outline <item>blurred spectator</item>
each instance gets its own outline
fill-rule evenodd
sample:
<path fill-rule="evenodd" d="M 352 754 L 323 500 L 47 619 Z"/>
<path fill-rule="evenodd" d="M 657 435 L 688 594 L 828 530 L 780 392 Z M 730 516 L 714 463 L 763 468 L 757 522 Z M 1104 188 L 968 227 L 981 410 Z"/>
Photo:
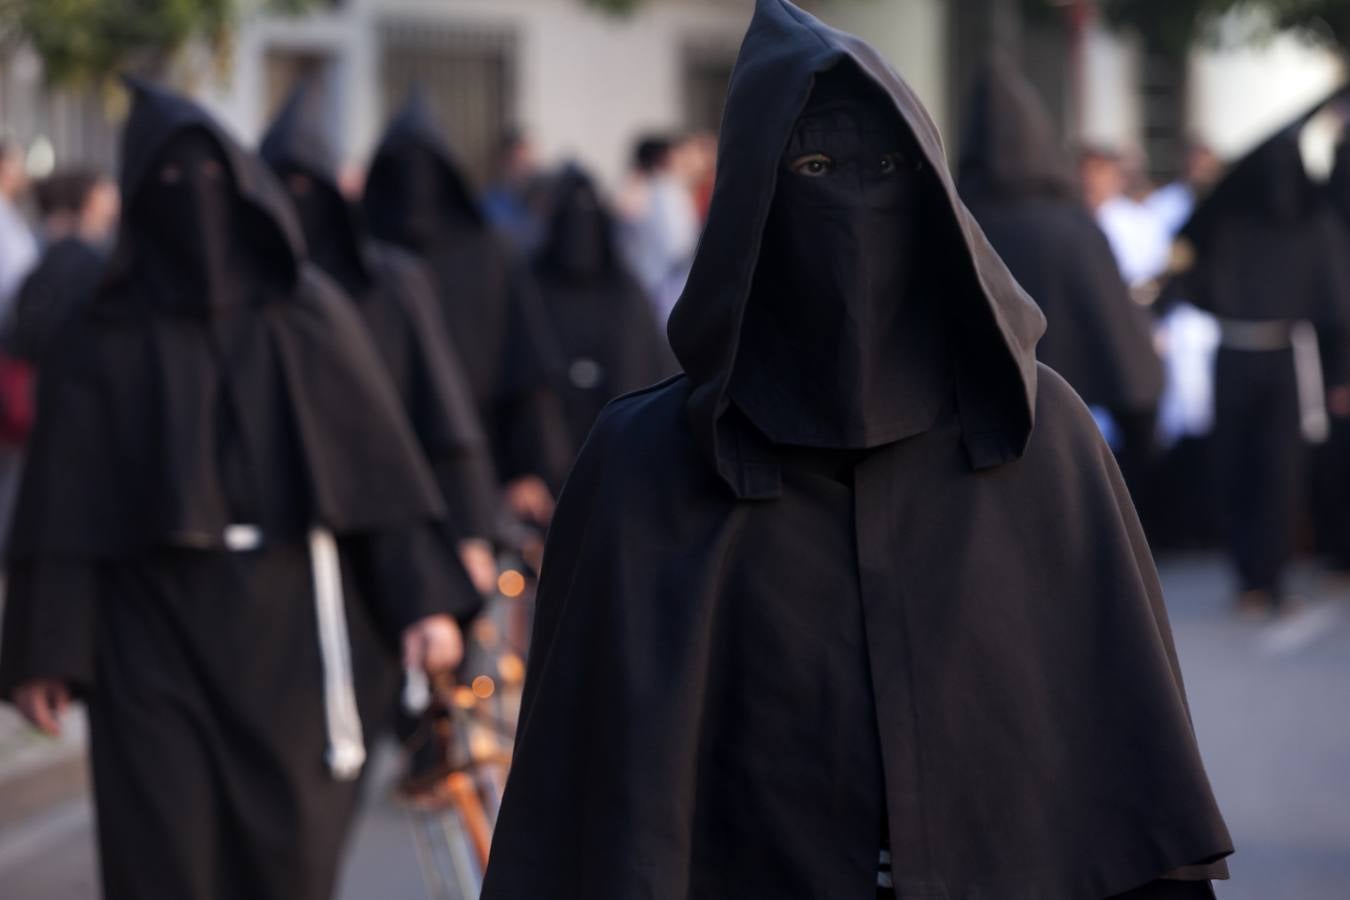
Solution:
<path fill-rule="evenodd" d="M 1179 179 L 1151 193 L 1143 203 L 1154 214 L 1170 236 L 1176 235 L 1191 216 L 1198 198 L 1212 188 L 1222 173 L 1223 163 L 1209 146 L 1200 141 L 1192 141 L 1187 150 L 1184 172 Z"/>
<path fill-rule="evenodd" d="M 536 246 L 539 235 L 539 221 L 529 203 L 528 188 L 538 172 L 537 156 L 534 145 L 526 132 L 513 127 L 504 133 L 498 144 L 494 179 L 483 194 L 482 205 L 488 220 L 519 249 L 528 253 Z"/>
<path fill-rule="evenodd" d="M 1132 288 L 1143 288 L 1166 272 L 1170 255 L 1171 238 L 1161 221 L 1155 213 L 1132 196 L 1130 175 L 1125 158 L 1118 151 L 1097 147 L 1088 147 L 1080 154 L 1080 175 L 1085 199 L 1109 241 L 1125 281 Z"/>
<path fill-rule="evenodd" d="M 717 136 L 709 132 L 695 132 L 684 137 L 674 149 L 674 165 L 677 172 L 689 187 L 699 222 L 706 220 L 711 201 L 715 181 L 717 153 Z"/>
<path fill-rule="evenodd" d="M 683 289 L 700 233 L 698 213 L 689 185 L 682 178 L 676 163 L 675 147 L 670 139 L 663 136 L 649 135 L 640 139 L 635 147 L 632 171 L 618 199 L 621 246 L 625 258 L 653 303 L 659 322 L 664 323 Z"/>
<path fill-rule="evenodd" d="M 26 274 L 37 261 L 37 246 L 32 234 L 21 216 L 19 208 L 28 185 L 24 164 L 22 148 L 16 143 L 0 141 L 0 313 L 4 310 Z"/>
<path fill-rule="evenodd" d="M 40 228 L 44 246 L 41 260 L 25 280 L 17 295 L 5 332 L 5 352 L 30 364 L 39 365 L 53 338 L 74 311 L 83 305 L 95 288 L 103 268 L 107 246 L 116 227 L 120 206 L 118 189 L 112 179 L 88 170 L 70 170 L 56 173 L 36 185 L 35 195 L 41 220 Z"/>

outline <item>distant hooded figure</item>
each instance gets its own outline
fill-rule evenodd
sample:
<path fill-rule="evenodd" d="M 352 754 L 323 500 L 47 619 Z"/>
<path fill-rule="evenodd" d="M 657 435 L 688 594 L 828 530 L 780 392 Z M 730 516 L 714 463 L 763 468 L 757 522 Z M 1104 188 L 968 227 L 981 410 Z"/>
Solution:
<path fill-rule="evenodd" d="M 1195 305 L 1212 313 L 1219 319 L 1220 345 L 1215 365 L 1214 463 L 1229 543 L 1240 581 L 1239 610 L 1255 615 L 1279 609 L 1285 594 L 1284 574 L 1290 559 L 1304 473 L 1304 440 L 1319 442 L 1327 436 L 1325 389 L 1347 383 L 1343 345 L 1350 333 L 1350 267 L 1346 253 L 1350 237 L 1303 167 L 1298 135 L 1307 115 L 1267 140 L 1236 164 L 1199 206 L 1181 234 L 1195 261 L 1174 286 Z"/>
<path fill-rule="evenodd" d="M 43 368 L 37 425 L 19 502 L 11 550 L 0 690 L 48 731 L 71 689 L 88 697 L 104 898 L 250 898 L 318 900 L 331 896 L 364 758 L 364 737 L 354 689 L 403 643 L 406 662 L 446 669 L 460 653 L 453 619 L 474 614 L 479 597 L 437 533 L 443 505 L 387 374 L 351 303 L 304 257 L 303 242 L 281 188 L 199 106 L 139 83 L 124 136 L 122 182 L 127 211 L 107 278 Z"/>
<path fill-rule="evenodd" d="M 1075 171 L 1034 88 L 1008 59 L 998 56 L 983 70 L 972 95 L 959 165 L 959 193 L 1009 270 L 1046 315 L 1048 329 L 1036 347 L 1037 358 L 1063 376 L 1088 405 L 1108 412 L 1122 431 L 1126 461 L 1134 462 L 1146 454 L 1152 441 L 1153 421 L 1163 384 L 1162 365 L 1154 348 L 1146 313 L 1132 301 L 1106 237 L 1078 195 Z"/>
<path fill-rule="evenodd" d="M 1087 410 L 1065 382 L 1033 359 L 1043 322 L 957 198 L 937 131 L 908 85 L 862 40 L 828 28 L 784 0 L 760 0 L 731 81 L 708 229 L 669 333 L 686 374 L 610 405 L 595 427 L 567 485 L 550 533 L 516 750 L 483 892 L 483 900 L 670 900 L 907 898 L 1053 900 L 1207 898 L 1231 846 L 1199 759 L 1157 576 L 1119 474 Z"/>
<path fill-rule="evenodd" d="M 542 480 L 555 491 L 572 461 L 556 386 L 561 362 L 526 266 L 488 225 L 470 184 L 438 130 L 423 94 L 416 93 L 388 128 L 370 164 L 363 205 L 374 236 L 414 252 L 430 269 L 452 340 L 458 350 L 493 451 L 499 476 L 507 483 L 507 500 L 516 506 L 521 487 Z"/>
<path fill-rule="evenodd" d="M 563 392 L 569 432 L 578 444 L 586 437 L 604 405 L 614 397 L 651 385 L 676 371 L 666 338 L 643 291 L 618 254 L 614 239 L 614 223 L 590 176 L 575 166 L 567 166 L 554 177 L 548 191 L 548 214 L 533 271 L 547 315 L 565 359 L 567 385 Z"/>
<path fill-rule="evenodd" d="M 454 537 L 472 558 L 490 551 L 484 547 L 497 531 L 496 475 L 468 381 L 446 327 L 434 287 L 423 264 L 409 252 L 368 237 L 361 211 L 346 200 L 338 186 L 339 163 L 324 122 L 323 96 L 307 84 L 296 89 L 262 140 L 260 154 L 281 179 L 295 206 L 311 260 L 337 282 L 353 301 L 388 369 L 423 450 L 442 489 Z"/>

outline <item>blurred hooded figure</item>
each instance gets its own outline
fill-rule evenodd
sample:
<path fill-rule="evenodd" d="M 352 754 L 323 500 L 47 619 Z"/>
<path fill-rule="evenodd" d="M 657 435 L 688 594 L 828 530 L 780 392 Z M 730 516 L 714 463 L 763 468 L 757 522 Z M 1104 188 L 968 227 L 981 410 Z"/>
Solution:
<path fill-rule="evenodd" d="M 1350 334 L 1350 268 L 1345 251 L 1350 236 L 1304 169 L 1298 136 L 1306 116 L 1267 140 L 1236 164 L 1198 208 L 1181 233 L 1194 263 L 1171 288 L 1219 319 L 1220 345 L 1215 364 L 1214 462 L 1229 544 L 1240 582 L 1239 612 L 1256 615 L 1280 609 L 1285 589 L 1283 577 L 1293 551 L 1293 537 L 1304 475 L 1305 441 L 1320 442 L 1328 435 L 1324 390 L 1346 384 L 1344 342 Z"/>
<path fill-rule="evenodd" d="M 562 363 L 526 268 L 487 223 L 469 183 L 438 130 L 424 95 L 415 92 L 385 133 L 369 168 L 363 204 L 373 235 L 415 253 L 430 269 L 452 341 L 458 350 L 511 507 L 525 518 L 545 522 L 552 509 L 551 493 L 559 487 L 571 462 L 570 445 L 556 389 Z"/>
<path fill-rule="evenodd" d="M 311 261 L 336 281 L 353 301 L 388 369 L 446 502 L 453 539 L 457 541 L 465 564 L 483 590 L 490 590 L 495 578 L 490 540 L 497 530 L 496 475 L 470 387 L 449 334 L 430 277 L 422 263 L 407 251 L 369 238 L 360 210 L 348 202 L 337 185 L 340 166 L 323 120 L 327 112 L 322 95 L 306 83 L 295 90 L 264 137 L 259 150 L 265 162 L 277 173 L 295 205 Z"/>
<path fill-rule="evenodd" d="M 1207 898 L 1231 846 L 1197 752 L 1157 577 L 1123 483 L 1088 411 L 1064 381 L 1033 359 L 1043 322 L 957 198 L 936 129 L 911 90 L 868 44 L 823 25 L 784 0 L 760 0 L 731 81 L 708 230 L 669 332 L 685 375 L 610 404 L 594 429 L 568 483 L 550 533 L 514 762 L 493 844 L 483 900 L 673 900 L 739 898 Z"/>
<path fill-rule="evenodd" d="M 1350 387 L 1338 386 L 1328 392 L 1330 427 L 1327 443 L 1318 450 L 1313 480 L 1313 510 L 1320 549 L 1327 553 L 1336 569 L 1350 570 Z M 1326 189 L 1328 200 L 1340 219 L 1346 240 L 1345 249 L 1350 253 L 1350 142 L 1344 134 L 1336 149 L 1335 161 Z M 1340 346 L 1330 346 L 1330 341 L 1325 341 L 1323 358 L 1346 354 L 1350 334 L 1340 336 Z"/>
<path fill-rule="evenodd" d="M 664 333 L 659 327 L 644 292 L 616 252 L 613 221 L 589 175 L 575 166 L 568 166 L 555 176 L 549 190 L 549 213 L 533 270 L 552 328 L 566 359 L 567 388 L 563 392 L 569 432 L 579 444 L 589 432 L 604 405 L 611 399 L 661 380 L 676 370 Z"/>
<path fill-rule="evenodd" d="M 475 613 L 479 596 L 437 534 L 442 502 L 382 364 L 350 302 L 305 258 L 301 236 L 280 187 L 198 105 L 138 83 L 122 151 L 126 214 L 108 276 L 43 370 L 37 423 L 14 526 L 0 687 L 36 725 L 52 733 L 71 690 L 88 697 L 104 898 L 250 898 L 317 900 L 329 897 L 357 795 L 365 741 L 353 686 L 381 676 L 401 640 L 405 663 L 447 670 L 462 652 L 455 620 Z"/>
<path fill-rule="evenodd" d="M 980 76 L 971 100 L 959 166 L 959 187 L 963 199 L 1009 270 L 1046 315 L 1047 329 L 1036 348 L 1037 358 L 1063 376 L 1089 406 L 1107 412 L 1121 433 L 1121 461 L 1132 486 L 1152 443 L 1154 416 L 1162 387 L 1162 367 L 1153 345 L 1146 313 L 1131 300 L 1106 238 L 1080 199 L 1073 166 L 1062 148 L 1048 114 L 1031 84 L 1005 57 L 994 57 Z"/>

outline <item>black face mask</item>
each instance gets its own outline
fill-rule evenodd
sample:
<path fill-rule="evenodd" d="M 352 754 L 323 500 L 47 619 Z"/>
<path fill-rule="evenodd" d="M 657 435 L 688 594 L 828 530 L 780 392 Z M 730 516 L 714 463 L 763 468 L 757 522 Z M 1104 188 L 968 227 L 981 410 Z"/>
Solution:
<path fill-rule="evenodd" d="M 609 225 L 598 199 L 592 191 L 581 188 L 568 197 L 553 224 L 546 259 L 549 266 L 564 275 L 580 279 L 597 277 L 605 272 L 609 263 Z"/>
<path fill-rule="evenodd" d="M 378 207 L 395 220 L 386 223 L 400 240 L 416 245 L 425 245 L 443 226 L 448 225 L 445 178 L 440 163 L 431 151 L 419 146 L 405 146 L 386 162 L 378 188 L 382 195 Z"/>
<path fill-rule="evenodd" d="M 179 311 L 199 312 L 236 304 L 244 295 L 250 254 L 243 251 L 245 212 L 223 151 L 208 134 L 189 130 L 169 141 L 135 202 L 134 225 L 146 245 L 144 253 L 152 273 L 169 290 L 161 292 L 161 300 Z"/>
<path fill-rule="evenodd" d="M 350 290 L 361 269 L 359 243 L 348 201 L 329 184 L 298 168 L 292 168 L 283 172 L 281 177 L 299 218 L 310 260 Z"/>
<path fill-rule="evenodd" d="M 751 421 L 775 443 L 838 448 L 871 448 L 917 433 L 931 424 L 947 384 L 942 334 L 932 302 L 919 287 L 923 255 L 919 237 L 925 181 L 913 140 L 890 103 L 858 75 L 831 73 L 821 77 L 785 151 L 742 333 L 731 396 Z"/>

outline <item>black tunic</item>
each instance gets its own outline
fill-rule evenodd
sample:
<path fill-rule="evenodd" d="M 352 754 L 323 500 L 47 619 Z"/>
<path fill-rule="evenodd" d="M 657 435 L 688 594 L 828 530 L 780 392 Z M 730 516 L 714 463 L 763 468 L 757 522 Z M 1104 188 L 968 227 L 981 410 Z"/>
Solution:
<path fill-rule="evenodd" d="M 371 162 L 363 204 L 374 236 L 412 251 L 430 270 L 451 339 L 459 352 L 500 476 L 505 481 L 536 474 L 557 488 L 571 462 L 570 441 L 557 392 L 562 363 L 526 266 L 488 225 L 470 186 L 443 140 L 420 93 L 415 95 L 389 126 Z"/>
<path fill-rule="evenodd" d="M 959 168 L 961 196 L 1018 282 L 1045 313 L 1048 330 L 1037 346 L 1037 358 L 1063 376 L 1088 405 L 1099 406 L 1122 418 L 1155 410 L 1163 384 L 1161 364 L 1153 345 L 1146 313 L 1131 300 L 1107 240 L 1079 198 L 1072 168 L 1040 99 L 1019 71 L 1000 57 L 983 72 L 971 101 Z"/>
<path fill-rule="evenodd" d="M 423 266 L 412 254 L 369 238 L 359 210 L 347 203 L 337 184 L 338 164 L 321 121 L 326 112 L 318 94 L 301 84 L 263 137 L 260 152 L 264 160 L 284 179 L 302 178 L 303 196 L 292 189 L 311 259 L 336 281 L 352 299 L 386 365 L 425 454 L 441 486 L 452 530 L 457 536 L 487 538 L 496 535 L 496 474 L 463 366 L 447 332 L 434 288 Z"/>
<path fill-rule="evenodd" d="M 605 404 L 611 399 L 663 379 L 677 370 L 667 342 L 652 313 L 650 302 L 617 253 L 613 241 L 613 222 L 589 176 L 571 165 L 554 177 L 549 188 L 549 212 L 534 269 L 535 281 L 566 366 L 566 386 L 562 393 L 570 433 L 579 448 Z"/>
<path fill-rule="evenodd" d="M 124 138 L 122 185 L 128 209 L 108 276 L 44 366 L 36 425 L 14 525 L 0 683 L 4 696 L 32 677 L 64 679 L 89 698 L 104 895 L 110 899 L 249 897 L 317 900 L 330 896 L 357 788 L 327 773 L 325 705 L 307 531 L 326 528 L 340 547 L 359 702 L 378 715 L 388 694 L 389 658 L 404 627 L 436 612 L 470 617 L 480 602 L 467 577 L 437 534 L 443 506 L 379 358 L 348 301 L 307 261 L 285 198 L 259 162 L 246 155 L 198 105 L 146 85 L 139 85 Z M 176 193 L 173 210 L 194 209 L 203 225 L 193 238 L 203 266 L 154 242 L 164 215 L 146 199 Z M 201 167 L 160 163 L 188 144 L 204 155 Z M 257 529 L 248 549 L 231 540 L 231 525 Z"/>
<path fill-rule="evenodd" d="M 686 375 L 612 403 L 596 425 L 566 487 L 549 537 L 514 765 L 495 839 L 483 900 L 873 897 L 885 820 L 899 897 L 1101 900 L 1169 875 L 1198 881 L 1220 874 L 1231 845 L 1199 760 L 1155 568 L 1117 470 L 1086 409 L 1065 382 L 1033 359 L 1043 322 L 956 198 L 936 130 L 911 91 L 866 43 L 827 28 L 783 0 L 760 0 L 732 79 L 708 230 L 669 331 Z M 905 440 L 845 453 L 822 473 L 760 437 L 728 401 L 743 319 L 786 140 L 821 71 L 852 63 L 887 97 L 920 151 L 933 197 L 924 265 L 941 267 L 953 370 L 946 401 L 926 429 Z"/>

